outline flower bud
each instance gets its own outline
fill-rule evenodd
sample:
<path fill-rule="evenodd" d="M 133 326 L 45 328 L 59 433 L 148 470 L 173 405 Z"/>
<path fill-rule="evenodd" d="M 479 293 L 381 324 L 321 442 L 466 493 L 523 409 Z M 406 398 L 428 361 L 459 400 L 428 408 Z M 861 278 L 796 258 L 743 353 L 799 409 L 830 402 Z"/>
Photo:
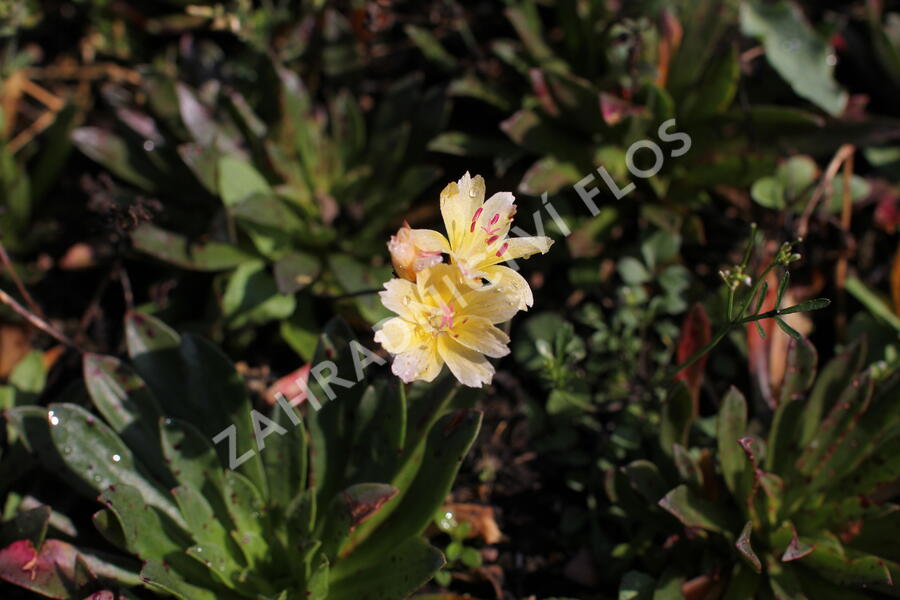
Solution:
<path fill-rule="evenodd" d="M 391 260 L 395 271 L 400 278 L 415 282 L 417 273 L 422 270 L 439 264 L 443 261 L 441 251 L 433 248 L 423 248 L 422 244 L 427 241 L 416 235 L 416 230 L 411 229 L 406 222 L 391 239 L 387 245 L 391 256 Z"/>

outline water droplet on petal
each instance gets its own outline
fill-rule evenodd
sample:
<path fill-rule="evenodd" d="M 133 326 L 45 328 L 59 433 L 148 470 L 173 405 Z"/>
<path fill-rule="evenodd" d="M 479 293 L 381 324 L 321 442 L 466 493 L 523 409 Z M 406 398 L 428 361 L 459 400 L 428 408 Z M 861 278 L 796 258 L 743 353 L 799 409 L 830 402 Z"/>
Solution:
<path fill-rule="evenodd" d="M 121 460 L 121 456 L 117 454 L 115 454 L 112 456 L 112 460 L 117 463 Z"/>
<path fill-rule="evenodd" d="M 470 187 L 469 191 L 469 195 L 472 199 L 473 198 L 477 197 L 477 191 L 474 187 Z"/>
<path fill-rule="evenodd" d="M 52 410 L 48 412 L 48 420 L 51 426 L 55 426 L 59 424 L 60 421 L 58 417 L 54 415 L 56 414 Z"/>
<path fill-rule="evenodd" d="M 407 295 L 402 298 L 402 304 L 405 306 L 409 306 L 412 300 L 412 298 L 411 297 Z"/>

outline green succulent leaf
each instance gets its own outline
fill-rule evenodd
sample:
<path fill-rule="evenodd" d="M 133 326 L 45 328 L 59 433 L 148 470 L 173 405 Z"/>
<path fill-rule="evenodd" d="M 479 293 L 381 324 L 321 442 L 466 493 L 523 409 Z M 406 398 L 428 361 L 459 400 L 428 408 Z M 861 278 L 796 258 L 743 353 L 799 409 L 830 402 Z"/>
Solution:
<path fill-rule="evenodd" d="M 797 460 L 797 468 L 803 473 L 814 477 L 823 472 L 827 476 L 828 470 L 823 468 L 839 448 L 843 439 L 851 429 L 855 427 L 859 419 L 868 408 L 874 389 L 874 383 L 869 372 L 860 377 L 856 377 L 847 388 L 842 391 L 835 404 Z"/>
<path fill-rule="evenodd" d="M 807 339 L 792 341 L 789 350 L 785 377 L 781 390 L 779 404 L 775 414 L 768 438 L 768 452 L 765 464 L 766 470 L 786 476 L 793 468 L 793 463 L 801 447 L 798 442 L 800 432 L 807 409 L 803 400 L 804 394 L 815 381 L 817 361 L 817 354 L 813 345 Z"/>
<path fill-rule="evenodd" d="M 363 483 L 351 486 L 339 494 L 330 505 L 319 536 L 322 541 L 322 551 L 332 564 L 340 549 L 350 533 L 356 526 L 370 517 L 397 493 L 397 489 L 385 484 Z"/>
<path fill-rule="evenodd" d="M 898 422 L 898 409 L 900 409 L 900 371 L 875 383 L 871 402 L 847 424 L 833 452 L 829 454 L 810 485 L 812 489 L 823 489 L 831 483 L 849 476 L 859 477 L 861 470 L 876 469 L 880 465 L 890 471 L 891 458 L 894 456 L 884 444 L 896 446 L 895 428 Z"/>
<path fill-rule="evenodd" d="M 835 536 L 828 535 L 827 537 L 813 538 L 801 538 L 801 542 L 814 547 L 813 551 L 799 561 L 799 563 L 814 570 L 823 578 L 839 585 L 860 586 L 892 586 L 892 580 L 890 572 L 885 561 L 877 557 L 845 549 Z"/>
<path fill-rule="evenodd" d="M 266 180 L 251 164 L 235 155 L 227 155 L 219 158 L 218 169 L 218 187 L 222 200 L 226 207 L 232 207 L 255 196 L 273 196 L 273 191 Z"/>
<path fill-rule="evenodd" d="M 828 45 L 806 21 L 799 7 L 793 2 L 781 0 L 773 3 L 754 1 L 741 3 L 741 27 L 745 34 L 760 38 L 766 51 L 766 56 L 770 64 L 791 86 L 801 96 L 811 101 L 832 115 L 838 115 L 843 112 L 849 96 L 833 79 L 833 68 L 827 60 Z"/>
<path fill-rule="evenodd" d="M 698 496 L 685 485 L 680 485 L 671 491 L 659 501 L 659 506 L 673 515 L 687 527 L 698 528 L 717 533 L 724 534 L 735 530 L 734 523 L 734 517 L 721 508 Z"/>
<path fill-rule="evenodd" d="M 248 479 L 235 471 L 225 471 L 226 487 L 225 501 L 235 527 L 231 533 L 232 537 L 243 552 L 248 563 L 258 569 L 263 566 L 284 556 L 269 547 L 276 544 L 276 540 L 272 538 L 266 526 L 268 522 L 267 511 L 262 495 Z"/>
<path fill-rule="evenodd" d="M 70 404 L 51 404 L 50 432 L 53 442 L 67 466 L 85 482 L 100 493 L 112 486 L 126 485 L 136 489 L 146 503 L 155 507 L 182 527 L 184 522 L 174 503 L 166 490 L 156 483 L 143 465 L 136 459 L 131 450 L 106 424 L 79 406 Z"/>
<path fill-rule="evenodd" d="M 675 443 L 686 447 L 690 427 L 693 420 L 693 401 L 690 391 L 684 382 L 678 380 L 663 405 L 660 428 L 660 443 L 664 452 L 671 457 Z"/>
<path fill-rule="evenodd" d="M 281 293 L 273 276 L 269 274 L 263 261 L 254 260 L 242 263 L 234 272 L 229 279 L 222 297 L 222 310 L 232 326 L 236 328 L 254 324 L 260 324 L 275 320 L 288 318 L 294 311 L 297 302 L 293 296 Z"/>
<path fill-rule="evenodd" d="M 123 138 L 107 130 L 96 127 L 82 127 L 71 132 L 72 140 L 77 148 L 87 156 L 107 169 L 116 176 L 148 193 L 156 193 L 159 189 L 159 182 L 169 180 L 167 176 L 159 171 L 137 144 L 131 144 Z"/>
<path fill-rule="evenodd" d="M 195 551 L 199 560 L 204 561 L 208 558 L 215 561 L 217 568 L 212 570 L 221 575 L 226 572 L 233 574 L 240 572 L 246 565 L 240 550 L 226 529 L 227 519 L 223 525 L 223 515 L 217 515 L 208 501 L 198 490 L 180 485 L 172 491 L 181 512 L 188 524 L 190 534 L 200 551 Z M 209 553 L 199 557 L 203 549 L 209 549 Z M 234 577 L 226 577 L 225 582 Z"/>
<path fill-rule="evenodd" d="M 367 561 L 351 569 L 346 569 L 337 574 L 332 573 L 327 600 L 355 600 L 364 597 L 374 600 L 394 600 L 398 598 L 404 598 L 427 582 L 445 563 L 443 555 L 424 541 L 417 538 L 411 538 L 389 549 L 376 560 Z"/>
<path fill-rule="evenodd" d="M 620 469 L 628 480 L 634 490 L 643 497 L 646 501 L 656 504 L 665 495 L 667 490 L 666 483 L 664 478 L 655 464 L 647 460 L 641 459 L 632 462 Z"/>
<path fill-rule="evenodd" d="M 157 559 L 148 559 L 141 571 L 141 577 L 145 585 L 155 591 L 173 596 L 180 600 L 224 600 L 229 599 L 229 595 L 224 595 L 189 583 L 166 567 L 163 562 Z"/>
<path fill-rule="evenodd" d="M 849 387 L 853 379 L 862 367 L 867 353 L 867 345 L 864 337 L 856 340 L 851 344 L 840 354 L 830 361 L 820 372 L 805 404 L 804 414 L 800 425 L 799 446 L 804 447 L 811 441 L 818 430 L 823 417 L 832 407 L 842 392 Z"/>
<path fill-rule="evenodd" d="M 333 575 L 340 579 L 349 571 L 374 560 L 404 540 L 421 533 L 432 520 L 438 508 L 445 500 L 462 460 L 480 429 L 482 413 L 472 410 L 462 410 L 446 416 L 435 423 L 429 434 L 421 465 L 414 480 L 405 487 L 405 494 L 396 503 L 390 515 L 361 546 L 352 550 L 351 554 L 334 567 Z"/>
<path fill-rule="evenodd" d="M 752 477 L 746 457 L 738 441 L 745 436 L 747 427 L 747 410 L 746 401 L 740 391 L 732 387 L 723 399 L 721 405 L 717 419 L 717 438 L 719 458 L 723 477 L 729 490 L 736 498 L 743 498 L 747 496 Z"/>
<path fill-rule="evenodd" d="M 264 441 L 266 447 L 260 452 L 265 468 L 269 491 L 269 503 L 275 509 L 286 510 L 294 498 L 306 488 L 309 462 L 309 440 L 306 428 L 299 411 L 285 400 L 273 407 L 270 417 L 273 422 L 284 430 L 283 434 L 267 436 Z"/>
<path fill-rule="evenodd" d="M 310 285 L 319 275 L 321 268 L 318 260 L 312 256 L 303 252 L 293 251 L 279 258 L 274 265 L 274 275 L 278 290 L 282 294 L 293 294 Z"/>
<path fill-rule="evenodd" d="M 321 335 L 312 363 L 317 366 L 309 373 L 307 402 L 315 409 L 308 412 L 307 417 L 311 447 L 315 449 L 311 457 L 311 472 L 318 495 L 317 505 L 328 506 L 334 496 L 341 490 L 347 468 L 353 438 L 356 409 L 365 386 L 356 381 L 356 371 L 353 360 L 351 342 L 356 343 L 353 331 L 342 320 L 334 319 L 327 323 Z M 344 382 L 338 384 L 338 378 Z"/>
<path fill-rule="evenodd" d="M 185 236 L 159 228 L 149 223 L 144 223 L 131 232 L 131 239 L 136 249 L 160 260 L 186 269 L 198 271 L 221 271 L 234 268 L 247 261 L 253 260 L 256 255 L 244 251 L 233 245 L 218 241 L 193 242 Z"/>
<path fill-rule="evenodd" d="M 94 405 L 110 426 L 135 453 L 142 462 L 163 482 L 172 481 L 164 465 L 158 430 L 155 426 L 161 416 L 161 409 L 144 382 L 130 367 L 115 357 L 89 354 L 84 354 L 83 365 L 85 383 Z"/>

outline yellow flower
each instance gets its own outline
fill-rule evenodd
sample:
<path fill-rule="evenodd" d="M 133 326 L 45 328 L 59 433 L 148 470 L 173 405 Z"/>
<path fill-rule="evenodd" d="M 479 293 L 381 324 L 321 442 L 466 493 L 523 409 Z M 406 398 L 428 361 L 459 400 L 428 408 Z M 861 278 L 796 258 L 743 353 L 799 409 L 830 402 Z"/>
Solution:
<path fill-rule="evenodd" d="M 448 238 L 432 230 L 412 230 L 421 247 L 448 253 L 452 263 L 459 267 L 469 286 L 476 287 L 481 285 L 483 278 L 515 297 L 519 309 L 525 310 L 533 304 L 533 296 L 527 281 L 513 269 L 499 264 L 508 260 L 528 257 L 538 252 L 546 253 L 554 241 L 545 236 L 507 237 L 516 211 L 515 198 L 511 192 L 497 192 L 485 201 L 485 185 L 482 176 L 471 177 L 468 172 L 458 182 L 450 182 L 440 194 L 441 210 Z"/>
<path fill-rule="evenodd" d="M 458 267 L 446 264 L 440 264 L 419 272 L 416 283 L 401 279 L 392 279 L 385 284 L 385 290 L 380 293 L 384 305 L 399 316 L 387 320 L 376 333 L 375 340 L 394 356 L 392 371 L 406 383 L 416 380 L 432 381 L 440 372 L 445 362 L 459 382 L 471 387 L 480 387 L 491 382 L 495 370 L 486 357 L 502 357 L 509 353 L 508 336 L 494 325 L 508 320 L 518 311 L 515 298 L 491 285 L 473 288 L 463 282 Z"/>
<path fill-rule="evenodd" d="M 399 229 L 396 235 L 391 236 L 388 247 L 394 269 L 397 275 L 412 282 L 416 282 L 416 274 L 423 269 L 439 264 L 443 261 L 441 243 L 436 244 L 433 236 L 429 235 L 428 230 L 413 230 L 405 221 L 403 226 Z"/>

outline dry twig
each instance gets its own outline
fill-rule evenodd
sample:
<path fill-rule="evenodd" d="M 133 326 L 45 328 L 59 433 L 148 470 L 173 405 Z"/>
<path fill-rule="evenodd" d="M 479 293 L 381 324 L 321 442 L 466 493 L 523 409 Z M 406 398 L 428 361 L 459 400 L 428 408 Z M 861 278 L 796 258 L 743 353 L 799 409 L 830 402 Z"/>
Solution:
<path fill-rule="evenodd" d="M 808 231 L 809 220 L 822 198 L 826 194 L 830 196 L 832 188 L 832 182 L 842 164 L 852 156 L 855 150 L 854 146 L 850 144 L 845 144 L 840 147 L 827 167 L 819 183 L 813 193 L 802 214 L 797 227 L 797 236 L 801 238 L 805 238 Z"/>

